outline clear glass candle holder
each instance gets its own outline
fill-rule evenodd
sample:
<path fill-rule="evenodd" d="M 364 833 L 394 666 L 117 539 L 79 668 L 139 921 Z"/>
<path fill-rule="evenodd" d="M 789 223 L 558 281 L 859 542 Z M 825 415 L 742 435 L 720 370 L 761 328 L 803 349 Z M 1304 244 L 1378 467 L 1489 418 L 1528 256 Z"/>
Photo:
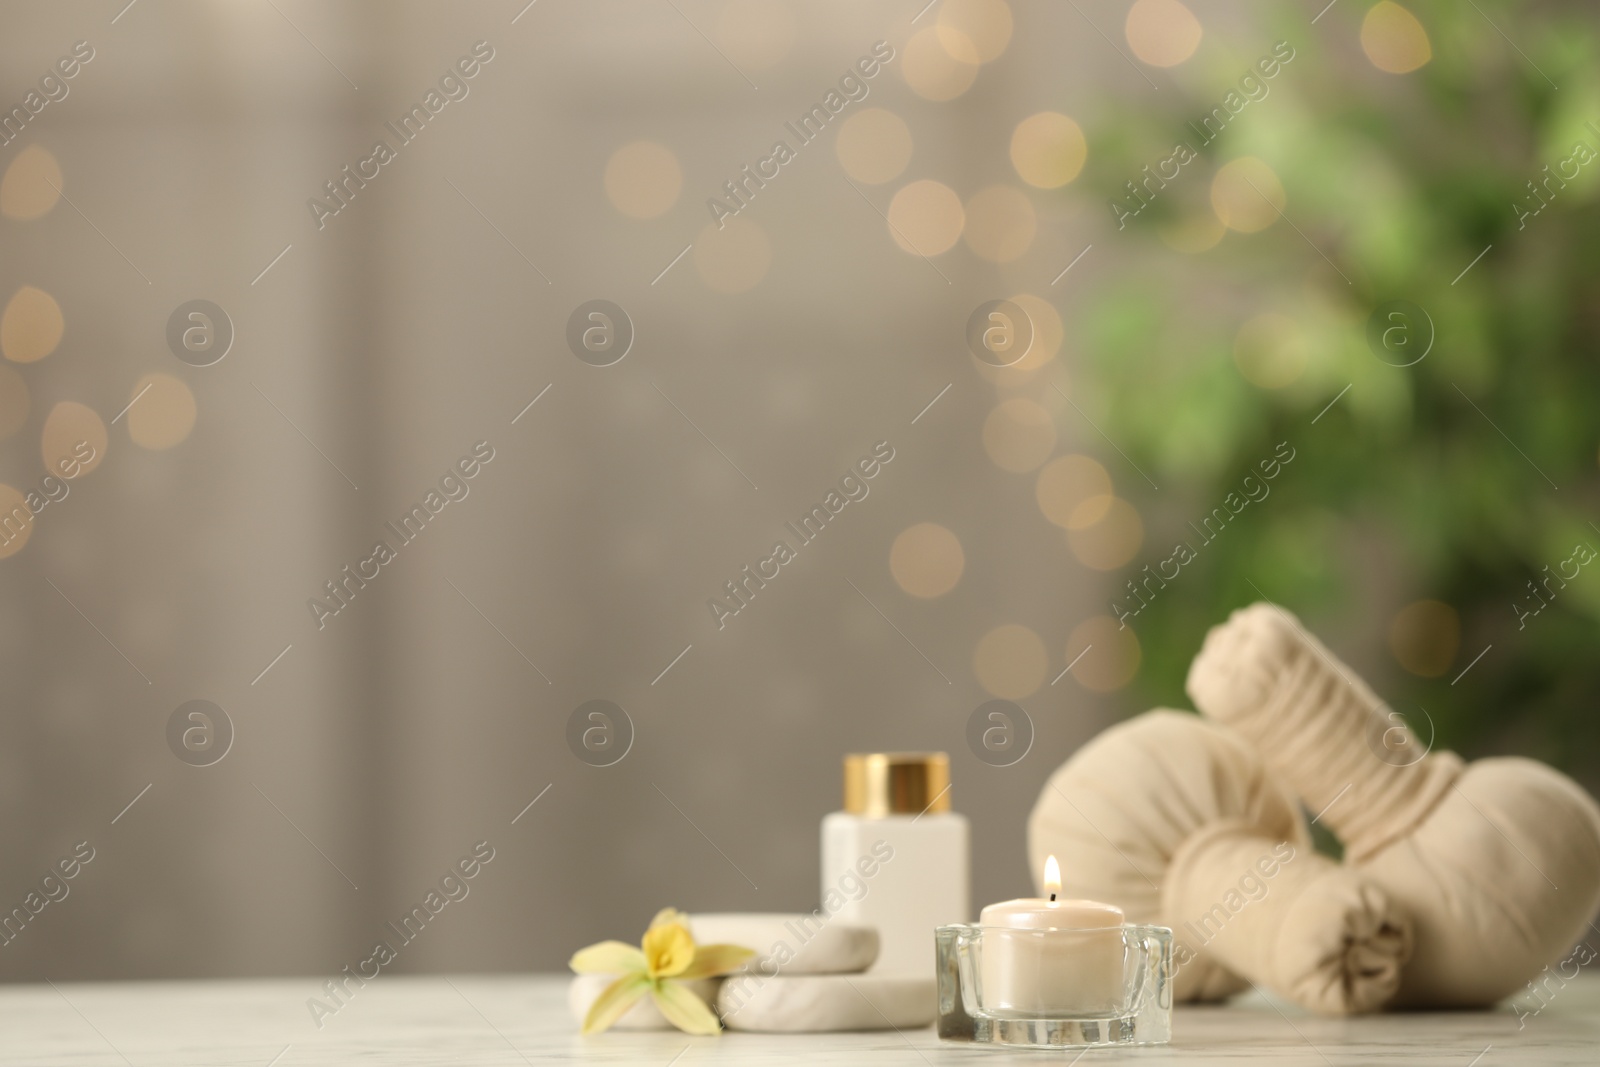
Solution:
<path fill-rule="evenodd" d="M 1099 929 L 1037 929 L 955 924 L 937 927 L 938 1035 L 944 1040 L 1009 1047 L 1062 1048 L 1162 1044 L 1169 1042 L 1172 998 L 1172 931 L 1165 927 L 1130 924 Z"/>

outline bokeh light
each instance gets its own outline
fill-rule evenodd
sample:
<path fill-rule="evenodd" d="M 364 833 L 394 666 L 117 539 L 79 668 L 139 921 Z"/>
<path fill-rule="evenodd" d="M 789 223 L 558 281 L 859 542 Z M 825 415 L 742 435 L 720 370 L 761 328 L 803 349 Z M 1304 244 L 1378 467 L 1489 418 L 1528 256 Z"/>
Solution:
<path fill-rule="evenodd" d="M 1012 164 L 1023 181 L 1038 188 L 1056 188 L 1069 183 L 1081 172 L 1087 157 L 1087 144 L 1083 133 L 1076 121 L 1064 114 L 1046 111 L 1037 113 L 1019 122 L 1013 132 L 1010 144 L 1010 156 Z"/>
<path fill-rule="evenodd" d="M 1031 245 L 1037 230 L 1036 218 L 1032 202 L 1025 193 L 1009 186 L 995 185 L 979 191 L 970 198 L 965 209 L 966 220 L 963 233 L 968 246 L 979 258 L 996 263 L 1011 262 L 1024 254 Z"/>
<path fill-rule="evenodd" d="M 1123 688 L 1137 673 L 1142 657 L 1141 646 L 1132 627 L 1123 627 L 1113 616 L 1101 615 L 1089 618 L 1077 626 L 1070 635 L 1065 650 L 1066 662 L 1073 665 L 1070 674 L 1084 688 L 1097 692 L 1110 692 Z"/>
<path fill-rule="evenodd" d="M 32 512 L 27 506 L 24 494 L 12 486 L 0 484 L 0 558 L 5 558 L 19 551 L 24 547 L 32 533 L 34 522 Z"/>
<path fill-rule="evenodd" d="M 1200 43 L 1203 31 L 1201 25 L 1189 8 L 1178 0 L 1137 0 L 1129 10 L 1125 24 L 1126 37 L 1131 50 L 1140 60 L 1149 65 L 1164 68 L 1174 67 L 1192 56 Z"/>
<path fill-rule="evenodd" d="M 983 444 L 990 459 L 998 466 L 1008 471 L 1023 472 L 1035 469 L 1049 457 L 1055 446 L 1057 433 L 1053 417 L 1046 409 L 1029 399 L 1016 398 L 999 403 L 986 418 L 982 432 Z"/>
<path fill-rule="evenodd" d="M 106 455 L 108 438 L 106 425 L 93 409 L 75 401 L 63 401 L 55 405 L 46 419 L 41 435 L 41 459 L 47 472 L 61 477 L 72 478 L 91 472 L 98 467 Z"/>
<path fill-rule="evenodd" d="M 1425 65 L 1431 58 L 1431 44 L 1425 28 L 1409 10 L 1389 0 L 1382 0 L 1368 10 L 1362 22 L 1360 37 L 1362 49 L 1374 66 L 1383 71 L 1396 74 L 1408 73 Z"/>
<path fill-rule="evenodd" d="M 882 108 L 867 108 L 846 118 L 839 128 L 835 144 L 836 153 L 846 173 L 854 180 L 868 184 L 882 184 L 900 176 L 910 161 L 913 149 L 913 140 L 909 127 L 897 114 Z"/>
<path fill-rule="evenodd" d="M 766 70 L 778 65 L 788 53 L 795 40 L 795 23 L 788 3 L 781 0 L 727 0 L 714 26 L 714 36 L 720 49 L 727 54 L 729 60 L 742 69 Z"/>
<path fill-rule="evenodd" d="M 57 160 L 46 148 L 32 145 L 19 152 L 6 169 L 4 176 L 0 181 L 0 215 L 19 221 L 35 219 L 49 212 L 57 203 L 63 183 L 63 176 Z"/>
<path fill-rule="evenodd" d="M 1461 625 L 1459 614 L 1451 605 L 1436 600 L 1424 599 L 1412 603 L 1399 610 L 1392 619 L 1388 631 L 1389 647 L 1397 662 L 1406 670 L 1421 677 L 1432 678 L 1442 676 L 1455 660 L 1460 647 Z"/>
<path fill-rule="evenodd" d="M 933 101 L 949 101 L 967 91 L 976 79 L 979 67 L 977 63 L 955 58 L 941 42 L 937 27 L 929 27 L 916 33 L 906 44 L 900 62 L 902 76 L 908 86 L 920 96 Z M 947 36 L 956 31 L 946 31 Z"/>
<path fill-rule="evenodd" d="M 959 196 L 947 186 L 937 181 L 923 179 L 909 184 L 898 190 L 892 199 L 887 214 L 890 231 L 896 243 L 908 253 L 924 256 L 937 255 L 949 250 L 959 239 L 965 223 L 965 215 Z"/>
<path fill-rule="evenodd" d="M 1067 518 L 1068 542 L 1076 558 L 1085 566 L 1098 571 L 1116 570 L 1128 564 L 1143 545 L 1143 523 L 1137 511 L 1125 498 L 1113 497 L 1098 520 L 1090 521 L 1076 511 Z M 1081 506 L 1091 513 L 1100 507 L 1099 502 L 1092 500 Z"/>
<path fill-rule="evenodd" d="M 64 333 L 64 318 L 60 307 L 51 295 L 36 287 L 24 285 L 12 296 L 0 318 L 0 349 L 8 359 L 22 364 L 44 359 L 56 349 Z"/>
<path fill-rule="evenodd" d="M 1211 201 L 1218 220 L 1226 227 L 1244 233 L 1259 232 L 1278 220 L 1280 211 L 1286 206 L 1286 194 L 1276 174 L 1266 163 L 1255 157 L 1245 156 L 1231 161 L 1218 170 L 1212 182 Z"/>
<path fill-rule="evenodd" d="M 130 437 L 134 443 L 151 450 L 170 448 L 186 439 L 196 423 L 197 405 L 193 393 L 182 380 L 163 374 L 146 374 L 135 384 L 129 398 L 132 403 L 125 416 Z"/>
<path fill-rule="evenodd" d="M 1001 368 L 973 359 L 977 363 L 999 377 L 1022 371 L 1033 371 L 1055 358 L 1059 351 L 1064 335 L 1064 328 L 1060 314 L 1051 302 L 1030 293 L 1021 293 L 1010 298 L 1028 315 L 1033 327 L 1033 342 L 1022 359 L 1009 367 Z"/>
<path fill-rule="evenodd" d="M 10 437 L 25 424 L 30 410 L 30 393 L 24 378 L 13 368 L 0 363 L 0 440 Z"/>
<path fill-rule="evenodd" d="M 1180 253 L 1195 254 L 1209 250 L 1219 244 L 1227 229 L 1213 213 L 1201 211 L 1187 214 L 1180 218 L 1162 224 L 1157 228 L 1160 239 L 1170 248 Z"/>
<path fill-rule="evenodd" d="M 604 184 L 607 195 L 614 207 L 626 216 L 641 219 L 658 217 L 670 209 L 678 198 L 682 185 L 682 173 L 676 155 L 663 144 L 641 139 L 619 147 L 608 160 L 604 174 Z"/>
<path fill-rule="evenodd" d="M 1048 669 L 1048 653 L 1041 638 L 1032 630 L 1020 624 L 1007 624 L 993 629 L 980 640 L 973 654 L 973 670 L 979 682 L 986 691 L 998 698 L 1014 700 L 1025 698 L 1039 689 Z"/>
<path fill-rule="evenodd" d="M 952 531 L 939 524 L 928 522 L 914 525 L 903 531 L 894 541 L 890 551 L 890 570 L 897 584 L 907 594 L 921 598 L 935 598 L 950 592 L 959 581 L 964 570 L 964 554 L 960 541 Z"/>
<path fill-rule="evenodd" d="M 1241 374 L 1252 383 L 1265 389 L 1280 389 L 1298 380 L 1305 370 L 1309 359 L 1306 340 L 1296 320 L 1273 311 L 1254 316 L 1243 324 L 1236 335 L 1234 346 L 1234 360 Z"/>
<path fill-rule="evenodd" d="M 1054 459 L 1039 472 L 1035 488 L 1036 501 L 1042 513 L 1050 522 L 1067 529 L 1090 526 L 1104 519 L 1112 504 L 1114 497 L 1112 480 L 1104 467 L 1091 457 L 1079 454 L 1069 454 Z"/>
<path fill-rule="evenodd" d="M 693 257 L 698 271 L 707 285 L 715 291 L 727 294 L 738 294 L 752 289 L 764 279 L 772 262 L 771 246 L 765 231 L 754 222 L 737 217 L 723 219 L 723 225 L 709 224 L 701 230 L 695 242 Z"/>
<path fill-rule="evenodd" d="M 1004 0 L 942 0 L 938 10 L 936 28 L 939 42 L 952 57 L 965 63 L 978 64 L 991 61 L 1003 54 L 1011 38 L 1013 27 L 1012 13 Z"/>

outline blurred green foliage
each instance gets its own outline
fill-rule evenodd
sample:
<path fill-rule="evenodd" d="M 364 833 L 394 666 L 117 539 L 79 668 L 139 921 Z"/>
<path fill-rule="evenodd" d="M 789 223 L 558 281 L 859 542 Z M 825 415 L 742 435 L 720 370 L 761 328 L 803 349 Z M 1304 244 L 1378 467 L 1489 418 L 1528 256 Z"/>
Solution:
<path fill-rule="evenodd" d="M 1474 755 L 1511 750 L 1546 759 L 1596 786 L 1600 735 L 1600 563 L 1585 566 L 1536 616 L 1518 617 L 1536 603 L 1529 588 L 1584 543 L 1600 549 L 1597 466 L 1600 443 L 1600 160 L 1587 164 L 1533 217 L 1531 187 L 1583 143 L 1600 152 L 1600 23 L 1581 5 L 1411 3 L 1428 34 L 1433 58 L 1412 74 L 1384 74 L 1363 54 L 1359 26 L 1369 4 L 1339 4 L 1313 25 L 1303 5 L 1275 9 L 1254 26 L 1212 30 L 1194 59 L 1171 73 L 1183 91 L 1130 93 L 1089 123 L 1088 190 L 1110 201 L 1184 139 L 1200 152 L 1120 233 L 1118 266 L 1095 279 L 1076 332 L 1091 371 L 1081 389 L 1102 428 L 1161 486 L 1156 491 L 1114 455 L 1107 462 L 1147 520 L 1146 541 L 1119 584 L 1188 540 L 1200 555 L 1133 620 L 1145 656 L 1129 711 L 1161 703 L 1184 705 L 1183 676 L 1208 627 L 1262 595 L 1286 606 L 1358 663 L 1381 664 L 1372 684 L 1425 735 L 1420 708 L 1438 728 L 1438 745 Z M 1241 156 L 1258 157 L 1282 180 L 1285 216 L 1255 234 L 1231 232 L 1204 252 L 1174 249 L 1214 219 L 1210 187 L 1217 168 Z M 1460 643 L 1434 678 L 1406 671 L 1391 647 L 1390 625 L 1399 607 L 1423 598 L 1446 602 L 1460 615 Z M 1401 298 L 1424 307 L 1437 334 L 1427 358 L 1407 368 L 1379 359 L 1367 342 L 1367 320 L 1379 305 Z M 1235 361 L 1235 338 L 1245 321 L 1271 311 L 1294 323 L 1280 355 L 1304 369 L 1279 389 L 1252 384 Z M 1185 525 L 1205 515 L 1283 440 L 1297 449 L 1296 460 L 1214 541 L 1202 547 Z M 1203 146 L 1189 123 L 1208 112 L 1281 39 L 1297 54 L 1212 142 Z M 1421 640 L 1449 641 L 1448 626 Z"/>

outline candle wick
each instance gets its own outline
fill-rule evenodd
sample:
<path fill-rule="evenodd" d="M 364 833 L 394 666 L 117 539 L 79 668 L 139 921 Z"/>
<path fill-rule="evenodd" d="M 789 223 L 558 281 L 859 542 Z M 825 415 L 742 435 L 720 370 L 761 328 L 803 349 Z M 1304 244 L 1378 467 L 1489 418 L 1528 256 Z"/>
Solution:
<path fill-rule="evenodd" d="M 1056 893 L 1050 893 L 1050 901 L 1055 903 L 1057 895 Z"/>

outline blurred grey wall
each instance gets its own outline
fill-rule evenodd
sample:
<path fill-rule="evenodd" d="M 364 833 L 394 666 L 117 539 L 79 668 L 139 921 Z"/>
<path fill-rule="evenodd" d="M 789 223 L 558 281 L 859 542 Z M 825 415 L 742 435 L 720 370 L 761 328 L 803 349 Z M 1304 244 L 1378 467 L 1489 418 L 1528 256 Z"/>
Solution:
<path fill-rule="evenodd" d="M 0 101 L 18 102 L 74 41 L 89 40 L 96 56 L 0 155 L 0 170 L 32 144 L 59 161 L 64 199 L 36 220 L 1 219 L 3 294 L 36 285 L 60 304 L 64 336 L 47 359 L 14 366 L 29 391 L 27 422 L 0 446 L 0 482 L 24 490 L 40 481 L 42 425 L 57 402 L 82 402 L 108 427 L 104 461 L 39 516 L 25 549 L 0 560 L 0 905 L 10 910 L 81 840 L 96 858 L 0 952 L 0 976 L 12 979 L 328 973 L 355 962 L 479 840 L 495 857 L 400 960 L 399 969 L 559 969 L 573 949 L 605 937 L 635 938 L 656 908 L 788 911 L 816 905 L 819 817 L 838 805 L 841 753 L 897 747 L 949 750 L 955 807 L 973 818 L 975 903 L 1025 890 L 1024 818 L 1046 774 L 1127 707 L 1064 676 L 1070 633 L 1105 604 L 1110 580 L 1080 563 L 1034 502 L 1036 469 L 1002 470 L 984 449 L 984 427 L 998 401 L 1022 396 L 1051 413 L 1057 454 L 1093 452 L 1121 485 L 1137 477 L 1073 410 L 1073 335 L 1047 364 L 1007 377 L 977 363 L 960 342 L 979 301 L 1033 292 L 1071 321 L 1072 280 L 1050 284 L 1103 224 L 1103 205 L 1018 183 L 1006 153 L 1016 122 L 1095 86 L 1137 80 L 1069 8 L 1020 3 L 1008 52 L 953 101 L 924 100 L 900 74 L 921 2 L 772 4 L 770 36 L 738 37 L 720 0 L 432 4 L 115 3 L 6 7 Z M 865 104 L 894 110 L 914 133 L 910 165 L 887 185 L 847 182 L 828 130 L 739 212 L 752 253 L 708 235 L 707 201 L 882 39 L 898 50 Z M 969 195 L 994 182 L 1024 188 L 1037 217 L 1029 250 L 1001 266 L 960 245 L 927 261 L 898 248 L 883 217 L 895 188 L 928 177 Z M 968 716 L 989 698 L 973 660 L 986 633 L 1026 626 L 1048 653 L 1044 676 L 1021 697 L 1037 736 L 1016 766 L 989 766 L 967 747 Z M 720 631 L 707 605 L 882 440 L 895 459 Z M 320 230 L 306 205 L 481 40 L 494 58 Z M 321 629 L 306 603 L 352 565 L 482 440 L 493 461 Z M 613 152 L 639 139 L 668 146 L 681 168 L 681 192 L 657 218 L 628 218 L 608 197 L 603 178 Z M 965 565 L 956 587 L 935 599 L 908 596 L 889 570 L 891 544 L 916 523 L 937 523 L 959 538 Z M 139 447 L 120 413 L 146 373 L 179 379 L 195 397 L 194 429 L 170 448 Z M 624 307 L 637 335 L 625 360 L 595 368 L 567 349 L 568 316 L 594 298 Z M 190 367 L 167 349 L 168 316 L 196 297 L 225 309 L 236 337 L 220 363 Z M 568 716 L 596 698 L 624 708 L 635 738 L 620 763 L 591 767 L 568 748 Z M 196 698 L 223 708 L 236 735 L 224 759 L 203 768 L 182 762 L 167 741 L 173 710 Z M 719 271 L 760 280 L 742 293 L 718 291 Z M 1107 29 L 1122 9 L 1083 5 Z"/>

